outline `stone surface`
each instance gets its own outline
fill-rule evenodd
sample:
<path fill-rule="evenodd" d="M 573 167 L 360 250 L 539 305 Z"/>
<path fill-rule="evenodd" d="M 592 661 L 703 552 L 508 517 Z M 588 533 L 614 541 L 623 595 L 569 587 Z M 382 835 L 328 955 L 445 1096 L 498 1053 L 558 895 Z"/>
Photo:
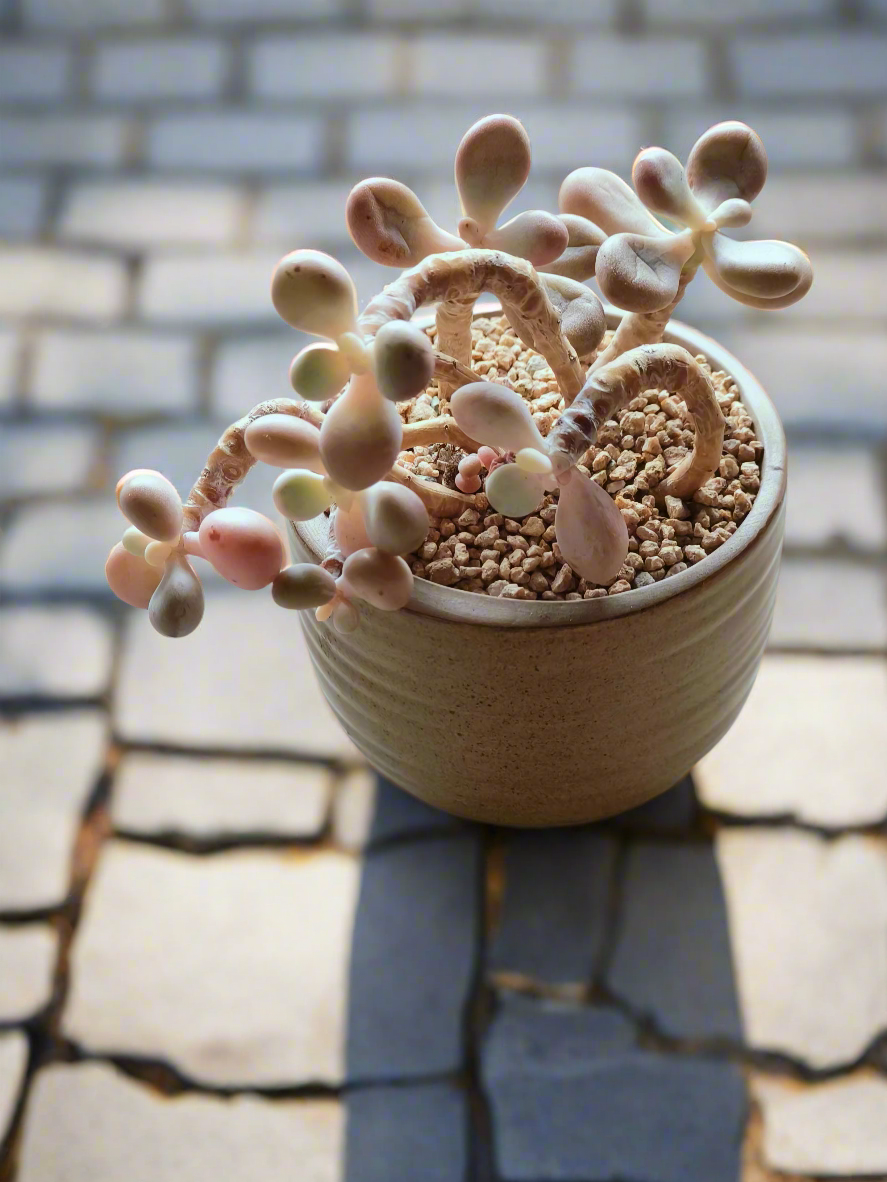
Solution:
<path fill-rule="evenodd" d="M 380 776 L 370 831 L 370 843 L 377 844 L 433 833 L 457 830 L 464 827 L 460 820 L 417 799 Z"/>
<path fill-rule="evenodd" d="M 0 1022 L 22 1021 L 31 1017 L 49 1002 L 57 949 L 55 935 L 48 925 L 34 925 L 16 926 L 0 925 Z"/>
<path fill-rule="evenodd" d="M 229 422 L 239 418 L 258 402 L 266 398 L 291 397 L 293 392 L 288 379 L 289 367 L 293 357 L 311 338 L 291 330 L 254 336 L 242 337 L 226 334 L 217 351 L 213 373 L 213 412 Z"/>
<path fill-rule="evenodd" d="M 19 341 L 18 334 L 11 328 L 0 323 L 0 406 L 7 404 L 13 400 L 17 379 L 17 375 L 19 351 Z"/>
<path fill-rule="evenodd" d="M 133 613 L 128 621 L 114 707 L 116 727 L 128 739 L 204 748 L 277 751 L 309 757 L 353 759 L 354 749 L 327 706 L 316 683 L 298 620 L 276 606 L 266 592 L 250 593 L 233 591 L 208 593 L 204 620 L 194 634 L 171 644 L 152 629 L 146 613 Z M 218 688 L 227 684 L 232 687 L 221 694 Z"/>
<path fill-rule="evenodd" d="M 647 38 L 598 38 L 579 40 L 575 47 L 573 84 L 578 93 L 603 96 L 607 99 L 620 95 L 636 98 L 657 98 L 667 86 L 671 98 L 701 96 L 706 88 L 706 69 L 703 44 L 686 37 L 675 39 L 665 37 Z M 591 53 L 599 60 L 599 67 L 592 71 L 586 67 Z"/>
<path fill-rule="evenodd" d="M 544 45 L 535 37 L 510 36 L 500 31 L 493 37 L 464 32 L 455 34 L 437 33 L 417 38 L 409 47 L 416 89 L 422 94 L 459 95 L 494 95 L 521 92 L 529 96 L 541 94 L 546 88 Z"/>
<path fill-rule="evenodd" d="M 331 776 L 325 767 L 279 762 L 207 759 L 132 753 L 125 757 L 116 774 L 111 816 L 118 829 L 143 836 L 172 834 L 197 839 L 219 839 L 237 836 L 315 837 L 322 830 L 329 807 Z"/>
<path fill-rule="evenodd" d="M 353 35 L 313 36 L 303 34 L 294 38 L 276 36 L 259 39 L 248 52 L 247 74 L 249 91 L 264 100 L 305 100 L 316 103 L 326 98 L 381 96 L 396 88 L 399 44 L 395 37 L 362 33 Z"/>
<path fill-rule="evenodd" d="M 197 1094 L 167 1097 L 102 1063 L 54 1064 L 37 1073 L 25 1120 L 19 1174 L 20 1182 L 71 1182 L 77 1178 L 94 1182 L 173 1182 L 211 1178 L 216 1182 L 288 1182 L 297 1168 L 299 1182 L 339 1182 L 343 1123 L 340 1104 L 332 1099 L 270 1101 L 246 1094 L 228 1099 Z"/>
<path fill-rule="evenodd" d="M 47 592 L 57 595 L 61 592 L 78 594 L 87 593 L 111 597 L 104 575 L 104 565 L 111 547 L 119 540 L 126 525 L 111 495 L 86 499 L 33 502 L 17 511 L 0 543 L 0 588 L 20 595 Z"/>
<path fill-rule="evenodd" d="M 859 549 L 882 551 L 887 545 L 887 511 L 880 468 L 876 453 L 864 447 L 806 446 L 791 447 L 789 462 L 790 472 L 786 522 L 786 540 L 789 545 L 822 546 L 835 539 L 840 539 Z M 823 495 L 823 475 L 826 471 L 839 473 L 841 496 Z"/>
<path fill-rule="evenodd" d="M 99 612 L 85 607 L 21 607 L 0 608 L 0 697 L 35 697 L 66 698 L 93 697 L 104 693 L 109 684 L 113 654 L 113 638 L 110 625 Z"/>
<path fill-rule="evenodd" d="M 0 1032 L 0 1145 L 3 1142 L 16 1108 L 24 1076 L 28 1058 L 28 1044 L 24 1035 L 16 1030 L 6 1033 Z"/>
<path fill-rule="evenodd" d="M 0 440 L 0 500 L 78 492 L 84 488 L 98 456 L 99 436 L 95 428 L 85 424 L 57 423 L 6 424 Z"/>
<path fill-rule="evenodd" d="M 290 1086 L 309 1083 L 337 1084 L 342 1077 L 348 957 L 359 870 L 351 857 L 334 852 L 288 854 L 233 852 L 199 858 L 112 841 L 104 850 L 88 894 L 71 955 L 71 984 L 63 1017 L 64 1034 L 90 1050 L 166 1060 L 191 1079 L 207 1084 L 234 1086 Z"/>
<path fill-rule="evenodd" d="M 825 94 L 858 95 L 883 93 L 884 84 L 882 65 L 887 51 L 887 37 L 871 32 L 830 32 L 794 33 L 790 36 L 753 36 L 731 39 L 730 57 L 740 93 L 757 97 Z"/>
<path fill-rule="evenodd" d="M 117 316 L 122 312 L 126 293 L 126 273 L 123 261 L 39 246 L 19 246 L 0 251 L 0 315 L 24 315 L 41 313 L 87 319 L 106 320 Z"/>
<path fill-rule="evenodd" d="M 591 1178 L 614 1182 L 638 1178 L 670 1182 L 704 1179 L 708 1182 L 736 1182 L 739 1170 L 739 1147 L 745 1100 L 741 1073 L 727 1062 L 653 1054 L 636 1048 L 630 1024 L 615 1010 L 563 1007 L 515 996 L 505 996 L 488 1034 L 483 1060 L 484 1081 L 490 1097 L 497 1166 L 505 1182 L 575 1182 Z"/>
<path fill-rule="evenodd" d="M 378 778 L 370 768 L 356 768 L 349 771 L 337 784 L 333 801 L 331 818 L 332 836 L 334 842 L 343 848 L 354 851 L 362 850 L 367 842 L 375 811 L 376 805 Z"/>
<path fill-rule="evenodd" d="M 675 834 L 684 833 L 691 829 L 697 819 L 698 805 L 694 784 L 690 776 L 686 776 L 683 780 L 665 792 L 637 807 L 608 819 L 608 824 L 618 829 L 633 832 L 660 834 Z"/>
<path fill-rule="evenodd" d="M 106 719 L 96 711 L 81 710 L 42 714 L 0 724 L 0 766 L 4 770 L 0 789 L 0 910 L 33 910 L 60 905 L 68 894 L 70 862 L 80 817 L 105 762 Z"/>
<path fill-rule="evenodd" d="M 33 401 L 40 410 L 69 411 L 89 411 L 123 420 L 148 414 L 184 414 L 197 408 L 197 355 L 194 341 L 182 335 L 129 331 L 90 333 L 55 330 L 42 334 L 38 340 L 32 390 Z"/>
<path fill-rule="evenodd" d="M 525 980 L 555 985 L 588 986 L 600 957 L 607 929 L 616 843 L 591 827 L 544 830 L 514 830 L 503 833 L 505 886 L 498 923 L 488 947 L 487 970 L 499 980 L 510 982 Z"/>
<path fill-rule="evenodd" d="M 725 886 L 738 988 L 747 1039 L 755 1047 L 780 1051 L 819 1069 L 852 1063 L 887 1025 L 887 843 L 878 839 L 848 835 L 829 842 L 808 833 L 786 830 L 731 829 L 718 832 L 717 851 Z"/>
<path fill-rule="evenodd" d="M 7 104 L 56 101 L 65 99 L 71 75 L 71 52 L 62 45 L 16 44 L 8 43 L 0 48 L 0 103 Z"/>
<path fill-rule="evenodd" d="M 35 177 L 19 176 L 0 178 L 0 235 L 7 239 L 24 238 L 34 236 L 39 233 L 43 223 L 46 200 L 46 186 L 42 180 Z"/>
<path fill-rule="evenodd" d="M 173 245 L 223 245 L 232 241 L 237 233 L 244 199 L 242 193 L 233 186 L 148 182 L 140 180 L 121 182 L 83 182 L 71 187 L 59 218 L 58 233 L 65 238 L 132 248 Z"/>
<path fill-rule="evenodd" d="M 311 171 L 319 162 L 323 148 L 322 123 L 316 118 L 279 111 L 226 110 L 184 111 L 159 117 L 152 122 L 147 131 L 146 155 L 150 164 L 161 169 L 282 173 Z"/>
<path fill-rule="evenodd" d="M 74 30 L 99 26 L 118 26 L 139 28 L 156 24 L 163 19 L 165 12 L 162 0 L 24 0 L 22 7 L 25 24 L 57 30 L 68 28 Z"/>
<path fill-rule="evenodd" d="M 887 794 L 880 739 L 887 707 L 887 670 L 879 659 L 766 655 L 748 702 L 730 732 L 693 770 L 702 801 L 712 809 L 743 816 L 792 816 L 814 825 L 834 827 L 875 824 L 887 817 Z"/>
<path fill-rule="evenodd" d="M 107 101 L 184 100 L 210 99 L 218 95 L 224 83 L 228 61 L 227 47 L 220 41 L 207 38 L 165 38 L 153 41 L 105 43 L 99 46 L 92 79 L 92 91 L 98 99 Z"/>
<path fill-rule="evenodd" d="M 311 247 L 350 245 L 344 217 L 345 203 L 354 182 L 358 177 L 319 181 L 304 181 L 297 184 L 278 184 L 270 186 L 259 196 L 253 227 L 253 235 L 257 241 L 279 243 L 282 250 L 290 249 L 297 231 L 299 242 Z M 287 340 L 293 353 L 292 334 L 287 334 Z M 423 202 L 428 209 L 427 196 L 423 185 Z"/>
<path fill-rule="evenodd" d="M 386 1082 L 458 1071 L 464 1064 L 464 1026 L 468 997 L 474 975 L 481 911 L 481 868 L 479 835 L 467 834 L 461 837 L 421 841 L 372 853 L 365 858 L 351 955 L 350 1000 L 348 1018 L 347 1073 L 348 1080 Z"/>
<path fill-rule="evenodd" d="M 147 319 L 178 324 L 192 322 L 202 324 L 275 323 L 276 317 L 269 295 L 270 278 L 280 252 L 211 252 L 203 255 L 189 251 L 183 254 L 165 253 L 155 255 L 146 260 L 139 297 L 139 313 Z"/>
<path fill-rule="evenodd" d="M 638 841 L 629 847 L 621 893 L 622 900 L 617 940 L 608 977 L 610 988 L 636 1011 L 652 1017 L 658 1029 L 668 1036 L 682 1038 L 725 1037 L 738 1042 L 742 1034 L 736 995 L 723 892 L 712 848 L 708 843 L 674 845 Z"/>
<path fill-rule="evenodd" d="M 786 557 L 783 561 L 770 639 L 771 647 L 793 649 L 804 648 L 859 651 L 883 651 L 887 646 L 887 583 L 881 570 L 834 559 Z"/>
<path fill-rule="evenodd" d="M 464 1093 L 449 1082 L 407 1086 L 360 1088 L 347 1094 L 347 1128 L 344 1182 L 387 1182 L 421 1176 L 422 1182 L 467 1182 L 469 1105 Z"/>
<path fill-rule="evenodd" d="M 887 1079 L 872 1071 L 859 1071 L 848 1076 L 813 1085 L 802 1084 L 788 1079 L 758 1074 L 752 1078 L 752 1096 L 762 1108 L 764 1124 L 764 1154 L 768 1165 L 776 1170 L 796 1174 L 869 1176 L 887 1173 Z"/>
<path fill-rule="evenodd" d="M 38 166 L 109 167 L 123 163 L 130 123 L 117 115 L 29 115 L 0 117 L 0 166 Z"/>
<path fill-rule="evenodd" d="M 718 333 L 723 344 L 738 356 L 778 400 L 780 417 L 789 430 L 850 432 L 867 440 L 887 436 L 887 408 L 875 375 L 887 364 L 887 342 L 882 334 L 852 319 L 838 326 L 834 316 L 812 328 L 781 321 L 774 325 L 771 318 L 759 326 L 732 327 Z M 791 505 L 794 471 L 790 454 L 788 500 Z M 836 390 L 853 390 L 852 398 L 836 397 Z M 818 277 L 821 252 L 816 252 Z M 836 274 L 835 282 L 843 282 Z"/>

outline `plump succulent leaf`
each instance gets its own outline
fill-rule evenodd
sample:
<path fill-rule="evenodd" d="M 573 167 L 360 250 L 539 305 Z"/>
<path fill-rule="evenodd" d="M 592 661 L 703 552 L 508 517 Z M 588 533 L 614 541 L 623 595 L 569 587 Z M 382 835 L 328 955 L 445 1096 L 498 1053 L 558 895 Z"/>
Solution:
<path fill-rule="evenodd" d="M 517 451 L 525 447 L 533 447 L 545 451 L 545 444 L 524 399 L 514 390 L 496 383 L 483 381 L 461 386 L 451 397 L 450 410 L 459 427 L 472 438 L 507 451 Z"/>
<path fill-rule="evenodd" d="M 361 504 L 367 537 L 372 545 L 385 553 L 403 555 L 417 549 L 425 541 L 430 523 L 427 509 L 417 494 L 407 487 L 385 480 L 373 486 L 362 493 Z"/>
<path fill-rule="evenodd" d="M 289 469 L 280 474 L 272 487 L 272 498 L 277 509 L 287 519 L 293 521 L 304 521 L 311 520 L 323 513 L 330 507 L 331 499 L 327 485 L 322 476 L 307 469 Z"/>
<path fill-rule="evenodd" d="M 644 206 L 635 192 L 617 175 L 607 170 L 594 167 L 584 167 L 575 170 L 567 176 L 561 186 L 559 200 L 561 213 L 578 215 L 596 224 L 607 236 L 624 232 L 654 237 L 666 231 Z"/>
<path fill-rule="evenodd" d="M 370 546 L 355 552 L 345 559 L 342 575 L 345 586 L 356 597 L 383 611 L 399 610 L 408 603 L 413 591 L 413 574 L 404 559 Z"/>
<path fill-rule="evenodd" d="M 233 506 L 216 510 L 206 516 L 201 523 L 198 532 L 201 553 L 221 576 L 234 585 L 245 590 L 257 590 L 269 585 L 279 572 L 286 558 L 281 538 L 273 522 L 262 514 L 244 507 Z"/>
<path fill-rule="evenodd" d="M 143 609 L 148 607 L 150 600 L 162 578 L 162 570 L 150 566 L 142 557 L 125 548 L 124 544 L 118 542 L 110 552 L 105 565 L 105 574 L 109 587 L 116 597 L 130 606 Z"/>
<path fill-rule="evenodd" d="M 320 341 L 306 345 L 294 358 L 289 369 L 289 380 L 294 391 L 307 401 L 326 401 L 336 396 L 346 385 L 351 373 L 349 362 L 336 346 L 326 341 Z"/>
<path fill-rule="evenodd" d="M 359 491 L 368 488 L 386 476 L 397 459 L 403 439 L 403 424 L 395 404 L 380 395 L 374 375 L 368 373 L 355 376 L 344 393 L 334 404 L 325 417 L 320 436 L 321 456 L 325 469 L 334 482 L 348 490 Z"/>
<path fill-rule="evenodd" d="M 498 249 L 527 260 L 537 267 L 551 262 L 560 256 L 567 247 L 569 235 L 566 227 L 561 219 L 544 211 L 532 210 L 519 214 L 499 228 L 489 231 L 484 240 L 484 245 L 491 249 Z"/>
<path fill-rule="evenodd" d="M 714 268 L 727 286 L 741 294 L 767 300 L 782 298 L 795 291 L 802 282 L 809 268 L 809 261 L 805 253 L 791 244 L 776 240 L 736 241 L 718 232 L 705 239 L 704 248 Z"/>
<path fill-rule="evenodd" d="M 702 264 L 707 275 L 720 289 L 737 301 L 747 306 L 767 311 L 774 311 L 788 307 L 799 301 L 807 292 L 813 283 L 813 270 L 806 255 L 800 252 L 803 257 L 799 262 L 801 277 L 796 287 L 785 295 L 769 298 L 744 293 L 726 283 L 719 273 L 712 259 L 706 256 Z"/>
<path fill-rule="evenodd" d="M 184 554 L 177 550 L 168 559 L 160 582 L 151 598 L 148 608 L 150 623 L 159 634 L 172 638 L 187 636 L 196 629 L 202 619 L 204 611 L 204 597 L 201 583 L 196 573 Z"/>
<path fill-rule="evenodd" d="M 632 171 L 632 179 L 639 197 L 648 209 L 682 225 L 698 228 L 705 222 L 706 214 L 691 191 L 686 178 L 683 166 L 676 156 L 662 148 L 653 147 L 644 150 L 636 157 Z"/>
<path fill-rule="evenodd" d="M 349 232 L 356 245 L 369 258 L 384 265 L 406 268 L 416 265 L 429 254 L 463 249 L 465 243 L 436 224 L 413 191 L 403 184 L 390 178 L 371 178 L 357 184 L 352 190 L 346 203 L 346 220 Z"/>
<path fill-rule="evenodd" d="M 376 380 L 380 391 L 384 397 L 394 402 L 407 400 L 423 392 L 434 376 L 435 361 L 433 348 L 429 338 L 422 329 L 408 322 L 395 320 L 382 326 L 375 337 L 373 352 Z"/>
<path fill-rule="evenodd" d="M 628 534 L 625 522 L 613 499 L 595 482 L 589 479 L 585 474 L 573 469 L 560 490 L 555 520 L 558 542 L 564 559 L 577 574 L 595 583 L 606 584 L 616 577 L 628 553 Z"/>
<path fill-rule="evenodd" d="M 518 518 L 534 512 L 541 506 L 544 497 L 546 476 L 529 472 L 515 463 L 507 463 L 496 468 L 488 476 L 485 485 L 485 493 L 492 507 L 498 512 L 510 517 Z"/>
<path fill-rule="evenodd" d="M 560 219 L 564 224 L 568 233 L 567 247 L 560 256 L 550 263 L 539 268 L 546 273 L 559 275 L 581 282 L 594 276 L 597 252 L 607 236 L 601 228 L 586 218 L 575 214 L 562 214 Z"/>
<path fill-rule="evenodd" d="M 588 356 L 598 347 L 606 331 L 606 319 L 600 300 L 585 284 L 561 275 L 547 274 L 542 277 L 544 286 L 551 301 L 560 314 L 562 330 L 580 358 Z"/>
<path fill-rule="evenodd" d="M 336 594 L 336 585 L 333 576 L 321 567 L 312 563 L 292 564 L 280 571 L 271 584 L 271 590 L 273 601 L 283 608 L 292 609 L 316 608 L 332 602 Z"/>
<path fill-rule="evenodd" d="M 528 178 L 531 163 L 530 140 L 521 123 L 513 117 L 505 114 L 494 114 L 477 121 L 466 133 L 459 145 L 455 160 L 455 178 L 462 209 L 466 218 L 475 222 L 482 237 L 493 230 L 501 213 L 520 191 Z"/>
<path fill-rule="evenodd" d="M 353 281 L 345 268 L 335 259 L 321 251 L 304 249 L 290 252 L 277 263 L 272 279 L 271 294 L 274 307 L 286 323 L 305 332 L 334 340 L 344 333 L 356 331 L 357 296 Z"/>
<path fill-rule="evenodd" d="M 244 441 L 248 450 L 256 459 L 269 465 L 281 468 L 307 468 L 320 473 L 324 472 L 320 455 L 320 429 L 303 419 L 288 414 L 273 414 L 260 417 L 249 424 L 244 433 Z"/>
<path fill-rule="evenodd" d="M 182 503 L 178 493 L 169 480 L 159 472 L 146 469 L 136 469 L 126 473 L 117 483 L 116 492 L 118 507 L 129 522 L 150 539 L 170 543 L 177 540 L 181 532 L 183 521 Z"/>
<path fill-rule="evenodd" d="M 706 211 L 713 210 L 724 201 L 731 198 L 740 198 L 747 202 L 753 201 L 763 187 L 767 174 L 767 155 L 760 137 L 747 125 L 738 121 L 727 121 L 714 125 L 698 139 L 688 158 L 686 171 L 687 179 L 691 189 Z"/>
<path fill-rule="evenodd" d="M 598 253 L 596 268 L 597 281 L 604 295 L 617 306 L 631 312 L 650 313 L 666 307 L 677 295 L 682 266 L 692 255 L 695 249 L 690 232 L 679 235 L 659 236 L 654 237 L 628 233 L 611 235 Z"/>

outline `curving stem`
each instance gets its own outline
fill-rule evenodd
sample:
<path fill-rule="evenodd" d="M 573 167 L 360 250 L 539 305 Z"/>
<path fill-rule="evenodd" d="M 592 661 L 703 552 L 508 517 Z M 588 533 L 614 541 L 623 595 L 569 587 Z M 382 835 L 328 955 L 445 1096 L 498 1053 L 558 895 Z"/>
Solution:
<path fill-rule="evenodd" d="M 409 320 L 421 305 L 438 301 L 438 347 L 451 354 L 458 364 L 466 366 L 470 358 L 470 336 L 471 314 L 475 301 L 482 292 L 490 292 L 498 297 L 513 329 L 524 344 L 542 354 L 552 370 L 567 403 L 571 402 L 582 386 L 584 375 L 575 350 L 564 335 L 558 314 L 534 268 L 526 261 L 495 250 L 473 249 L 455 253 L 431 255 L 389 285 L 369 303 L 359 319 L 360 331 L 371 337 L 386 323 L 394 319 Z M 441 378 L 441 398 L 447 398 L 451 392 L 446 378 Z"/>
<path fill-rule="evenodd" d="M 683 498 L 690 496 L 717 471 L 722 453 L 725 422 L 709 378 L 694 357 L 682 347 L 670 344 L 653 344 L 633 349 L 589 376 L 584 387 L 573 403 L 554 424 L 547 441 L 555 472 L 563 472 L 580 462 L 586 450 L 595 443 L 600 425 L 640 393 L 649 389 L 664 389 L 684 399 L 695 426 L 695 445 L 689 455 L 652 490 L 659 500 L 668 495 Z"/>
<path fill-rule="evenodd" d="M 304 419 L 318 428 L 322 425 L 324 416 L 319 408 L 312 403 L 283 398 L 263 401 L 253 407 L 246 415 L 225 430 L 183 505 L 184 522 L 183 531 L 196 531 L 205 517 L 216 509 L 224 507 L 234 489 L 240 484 L 257 461 L 247 449 L 244 437 L 246 429 L 254 420 L 272 414 L 285 414 Z"/>
<path fill-rule="evenodd" d="M 651 313 L 628 313 L 623 316 L 609 345 L 601 352 L 592 365 L 589 372 L 595 372 L 630 350 L 645 344 L 654 344 L 660 342 L 669 320 L 684 294 L 686 287 L 695 275 L 702 260 L 702 248 L 698 248 L 689 261 L 682 267 L 677 294 L 671 302 L 663 308 Z"/>
<path fill-rule="evenodd" d="M 216 509 L 225 507 L 231 495 L 257 461 L 247 449 L 244 437 L 246 429 L 256 419 L 273 414 L 286 414 L 306 420 L 319 429 L 325 417 L 316 404 L 288 399 L 273 399 L 257 404 L 243 417 L 225 430 L 183 505 L 183 534 L 196 531 L 204 518 Z M 409 487 L 416 492 L 430 512 L 443 517 L 456 516 L 477 503 L 474 497 L 415 476 L 396 464 L 386 478 Z M 449 415 L 404 426 L 404 447 L 435 443 L 452 443 L 473 453 L 479 445 L 460 430 Z"/>

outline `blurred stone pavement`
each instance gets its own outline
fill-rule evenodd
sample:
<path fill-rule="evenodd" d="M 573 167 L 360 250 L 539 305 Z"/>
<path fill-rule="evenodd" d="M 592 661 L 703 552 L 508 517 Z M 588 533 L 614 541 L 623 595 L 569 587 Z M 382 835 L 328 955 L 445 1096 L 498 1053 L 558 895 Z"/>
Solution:
<path fill-rule="evenodd" d="M 887 4 L 882 0 L 40 0 L 0 2 L 0 1182 L 797 1182 L 818 1177 L 887 1179 L 887 596 L 887 468 Z M 790 433 L 789 537 L 770 651 L 747 709 L 729 738 L 667 796 L 624 819 L 573 831 L 513 834 L 455 822 L 374 781 L 321 702 L 296 625 L 267 598 L 212 586 L 202 629 L 173 646 L 107 595 L 101 567 L 121 528 L 112 486 L 132 466 L 161 467 L 186 492 L 222 427 L 264 397 L 287 394 L 287 364 L 301 342 L 274 317 L 267 286 L 276 257 L 298 245 L 327 248 L 350 267 L 364 301 L 392 275 L 359 257 L 344 232 L 344 196 L 361 176 L 391 173 L 411 185 L 442 224 L 454 224 L 453 150 L 474 118 L 503 108 L 523 119 L 534 143 L 534 174 L 513 208 L 555 207 L 559 181 L 579 164 L 605 165 L 627 177 L 637 149 L 657 142 L 683 155 L 712 121 L 739 116 L 762 133 L 772 167 L 752 228 L 798 242 L 811 254 L 818 279 L 801 305 L 768 317 L 731 304 L 702 276 L 691 287 L 680 316 L 729 344 L 768 387 Z M 238 502 L 270 513 L 270 471 L 250 478 Z"/>

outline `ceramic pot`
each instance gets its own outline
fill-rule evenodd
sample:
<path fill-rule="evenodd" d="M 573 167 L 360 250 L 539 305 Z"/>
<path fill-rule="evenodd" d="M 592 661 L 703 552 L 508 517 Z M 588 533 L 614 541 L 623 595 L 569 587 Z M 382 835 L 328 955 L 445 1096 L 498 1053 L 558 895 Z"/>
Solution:
<path fill-rule="evenodd" d="M 385 613 L 362 605 L 359 630 L 342 635 L 307 612 L 299 613 L 322 691 L 353 742 L 380 773 L 429 804 L 467 818 L 508 826 L 555 826 L 588 822 L 635 807 L 674 785 L 723 737 L 738 715 L 753 684 L 764 649 L 773 610 L 784 529 L 785 439 L 777 413 L 761 385 L 726 349 L 692 328 L 673 321 L 664 336 L 733 376 L 765 447 L 761 486 L 752 510 L 729 541 L 698 565 L 658 583 L 609 598 L 567 602 L 501 600 L 416 580 L 414 596 L 406 610 Z M 308 521 L 291 529 L 296 561 L 320 561 L 326 524 Z"/>

